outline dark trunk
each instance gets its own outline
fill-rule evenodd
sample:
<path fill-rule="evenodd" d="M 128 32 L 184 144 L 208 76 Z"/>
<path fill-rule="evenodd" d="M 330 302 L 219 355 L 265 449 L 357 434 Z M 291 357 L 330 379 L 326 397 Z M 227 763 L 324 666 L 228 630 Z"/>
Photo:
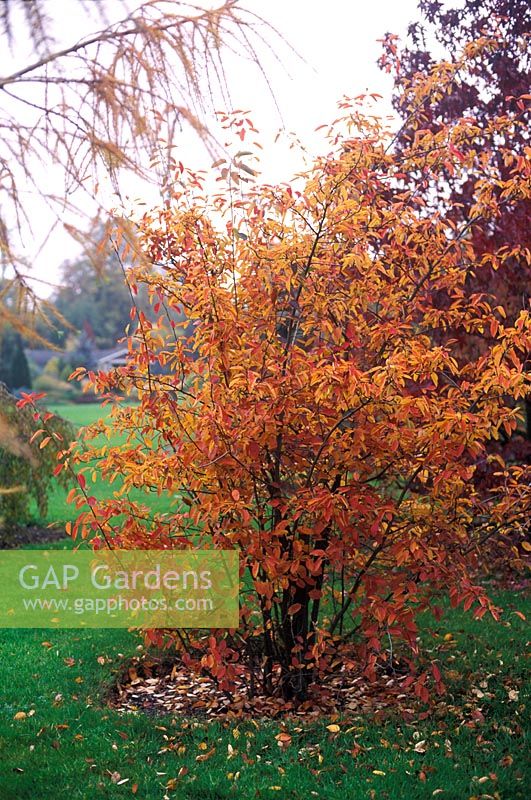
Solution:
<path fill-rule="evenodd" d="M 302 701 L 306 698 L 308 687 L 312 679 L 312 670 L 308 668 L 306 661 L 306 655 L 308 644 L 309 622 L 308 623 L 310 601 L 308 595 L 310 589 L 308 585 L 299 586 L 293 585 L 284 593 L 282 605 L 282 635 L 284 648 L 281 679 L 283 696 L 287 700 L 297 700 Z M 293 605 L 300 605 L 299 609 L 290 615 L 287 610 Z M 293 664 L 293 658 L 299 663 Z"/>
<path fill-rule="evenodd" d="M 270 609 L 266 609 L 265 605 L 262 601 L 262 613 L 264 625 L 264 643 L 265 655 L 262 668 L 263 693 L 269 696 L 273 693 L 273 677 L 274 649 L 272 637 L 272 622 Z"/>

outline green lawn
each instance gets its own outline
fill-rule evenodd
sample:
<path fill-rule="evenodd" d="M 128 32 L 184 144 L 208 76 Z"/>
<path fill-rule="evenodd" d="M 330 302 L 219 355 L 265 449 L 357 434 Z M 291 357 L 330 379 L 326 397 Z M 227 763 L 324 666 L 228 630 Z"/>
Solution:
<path fill-rule="evenodd" d="M 49 409 L 78 426 L 84 426 L 90 424 L 105 415 L 107 408 L 102 408 L 99 403 L 92 404 L 50 404 Z M 69 490 L 57 485 L 49 494 L 49 502 L 45 522 L 61 524 L 69 520 L 73 521 L 77 514 L 75 507 L 66 503 L 66 497 Z M 131 499 L 149 504 L 150 508 L 155 512 L 163 513 L 171 510 L 172 506 L 171 499 L 167 496 L 158 496 L 153 493 L 147 494 L 135 489 L 130 495 Z M 111 485 L 96 479 L 91 488 L 91 494 L 99 498 L 111 498 L 118 487 L 118 481 Z M 117 444 L 119 440 L 118 435 L 110 440 L 111 444 Z"/>
<path fill-rule="evenodd" d="M 71 403 L 67 404 L 50 404 L 48 407 L 50 411 L 68 420 L 76 425 L 81 426 L 89 425 L 106 415 L 106 408 L 97 403 L 74 404 Z"/>
<path fill-rule="evenodd" d="M 336 719 L 340 733 L 328 732 L 329 718 L 307 724 L 295 719 L 286 723 L 254 721 L 226 724 L 121 714 L 106 708 L 102 697 L 126 658 L 136 652 L 140 639 L 125 631 L 69 631 L 25 630 L 0 632 L 0 655 L 3 671 L 0 692 L 0 797 L 4 800 L 78 800 L 135 797 L 145 800 L 168 798 L 212 800 L 219 798 L 328 798 L 335 800 L 366 798 L 432 798 L 499 798 L 510 800 L 528 797 L 525 784 L 527 747 L 524 733 L 525 623 L 512 613 L 513 595 L 498 597 L 507 607 L 502 625 L 488 620 L 477 622 L 460 612 L 451 612 L 440 628 L 439 642 L 448 630 L 455 636 L 456 648 L 447 650 L 446 666 L 452 670 L 449 692 L 431 718 L 406 723 L 398 716 L 379 722 L 364 718 Z M 292 735 L 292 743 L 281 751 L 274 736 L 284 729 Z M 531 604 L 522 600 L 517 607 L 531 613 Z M 485 719 L 473 718 L 478 705 Z M 13 718 L 21 710 L 28 716 L 17 721 Z M 486 695 L 478 701 L 476 692 Z"/>
<path fill-rule="evenodd" d="M 442 665 L 449 671 L 448 692 L 429 715 L 406 723 L 400 714 L 389 711 L 384 719 L 358 718 L 311 721 L 206 723 L 190 720 L 119 714 L 105 706 L 105 695 L 116 676 L 141 645 L 138 635 L 121 630 L 0 630 L 0 800 L 86 800 L 132 798 L 147 800 L 218 800 L 230 798 L 359 800 L 440 798 L 444 800 L 516 800 L 527 797 L 525 709 L 526 669 L 524 650 L 527 625 L 513 610 L 531 614 L 531 601 L 506 592 L 496 597 L 505 610 L 501 624 L 485 617 L 480 623 L 460 611 L 452 611 L 435 627 L 437 638 L 426 645 L 439 648 Z M 53 409 L 81 425 L 100 415 L 98 406 L 64 406 Z M 55 493 L 48 518 L 66 520 L 74 515 L 64 504 L 64 492 Z M 284 729 L 293 737 L 290 745 L 282 750 L 274 737 Z M 326 728 L 332 723 L 339 725 L 339 733 Z M 433 624 L 431 617 L 424 618 L 425 628 Z M 93 492 L 105 491 L 97 484 Z"/>

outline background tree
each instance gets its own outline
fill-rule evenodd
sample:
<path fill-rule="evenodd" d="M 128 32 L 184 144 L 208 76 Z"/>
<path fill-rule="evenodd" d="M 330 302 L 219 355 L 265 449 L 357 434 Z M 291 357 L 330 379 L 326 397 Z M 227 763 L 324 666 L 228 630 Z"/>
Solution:
<path fill-rule="evenodd" d="M 436 132 L 466 116 L 473 118 L 482 131 L 483 143 L 492 155 L 486 164 L 478 150 L 475 168 L 468 172 L 456 171 L 449 165 L 438 188 L 426 182 L 417 186 L 428 206 L 434 208 L 446 202 L 450 192 L 452 212 L 458 225 L 465 220 L 474 201 L 476 168 L 486 169 L 503 183 L 512 168 L 491 138 L 497 134 L 489 130 L 489 120 L 495 115 L 530 119 L 520 97 L 530 91 L 531 59 L 531 8 L 527 0 L 468 0 L 457 7 L 434 0 L 419 0 L 420 21 L 410 24 L 407 44 L 400 48 L 394 35 L 386 35 L 381 66 L 393 74 L 395 83 L 393 105 L 406 122 L 397 139 L 398 148 L 407 147 L 421 127 Z M 483 292 L 494 297 L 505 307 L 509 320 L 514 321 L 522 310 L 528 308 L 531 295 L 531 232 L 530 228 L 531 204 L 528 197 L 517 197 L 510 203 L 501 203 L 501 212 L 497 219 L 473 227 L 473 239 L 478 251 L 493 254 L 468 280 L 469 293 Z M 413 109 L 415 98 L 412 89 L 417 75 L 430 76 L 442 47 L 447 58 L 456 61 L 465 43 L 486 36 L 495 38 L 496 46 L 483 48 L 476 58 L 454 74 L 451 83 L 442 91 L 423 99 L 421 109 Z M 507 126 L 504 144 L 523 163 L 529 156 L 529 126 Z M 459 335 L 464 358 L 484 346 L 484 337 L 461 331 Z M 531 458 L 531 445 L 525 446 L 514 440 L 505 449 L 507 457 Z M 514 256 L 505 260 L 503 271 L 499 269 L 495 256 L 502 244 L 515 250 Z M 531 404 L 527 401 L 527 437 L 531 442 Z M 464 158 L 471 146 L 465 140 L 459 150 Z M 493 190 L 501 201 L 501 189 L 494 186 Z"/>
<path fill-rule="evenodd" d="M 130 320 L 131 296 L 122 268 L 116 257 L 111 254 L 101 261 L 97 272 L 94 268 L 94 264 L 85 257 L 64 264 L 61 273 L 61 285 L 51 294 L 49 299 L 71 327 L 57 328 L 49 333 L 50 340 L 59 347 L 64 348 L 72 331 L 83 332 L 84 326 L 89 325 L 94 339 L 94 345 L 100 348 L 112 348 L 124 334 L 126 326 Z M 48 333 L 43 325 L 38 328 L 44 337 Z M 139 302 L 141 307 L 149 305 L 140 298 Z"/>
<path fill-rule="evenodd" d="M 31 235 L 34 203 L 38 197 L 39 217 L 47 206 L 62 224 L 68 209 L 82 210 L 86 202 L 92 211 L 100 180 L 105 177 L 120 196 L 120 179 L 124 172 L 157 181 L 163 192 L 173 159 L 172 148 L 175 134 L 181 124 L 191 125 L 197 134 L 213 144 L 204 123 L 205 99 L 227 89 L 222 57 L 227 48 L 257 63 L 254 45 L 261 41 L 262 21 L 230 0 L 213 10 L 162 0 L 143 2 L 133 11 L 125 0 L 119 4 L 72 2 L 66 5 L 44 0 L 4 0 L 0 20 L 5 60 L 0 85 L 0 240 L 4 269 L 8 264 L 20 289 L 15 310 L 0 302 L 0 317 L 20 331 L 28 333 L 27 315 L 39 311 L 42 318 L 54 317 L 53 307 L 37 300 L 28 280 L 28 267 L 17 248 L 15 230 L 26 241 Z M 27 41 L 33 42 L 34 54 L 22 65 L 19 53 L 27 51 Z M 65 13 L 73 15 L 75 35 L 65 23 Z M 121 8 L 124 17 L 110 24 L 108 18 Z M 11 52 L 13 66 L 10 72 L 7 53 Z M 87 31 L 79 39 L 77 30 Z"/>
<path fill-rule="evenodd" d="M 22 336 L 10 327 L 5 327 L 0 330 L 0 382 L 4 383 L 8 389 L 12 390 L 21 388 L 30 389 L 32 384 L 29 367 L 24 350 Z"/>
<path fill-rule="evenodd" d="M 240 630 L 177 638 L 187 662 L 209 670 L 228 690 L 233 678 L 246 670 L 250 684 L 298 703 L 339 664 L 357 665 L 371 678 L 397 654 L 418 654 L 417 613 L 432 606 L 434 595 L 444 592 L 479 618 L 495 609 L 473 574 L 487 539 L 509 528 L 523 532 L 531 509 L 530 475 L 521 467 L 498 467 L 497 488 L 487 497 L 474 488 L 475 463 L 490 441 L 515 429 L 519 413 L 513 405 L 529 392 L 524 362 L 531 342 L 531 315 L 525 310 L 508 322 L 503 308 L 467 291 L 467 280 L 494 256 L 501 270 L 509 259 L 524 257 L 524 249 L 509 238 L 494 251 L 476 232 L 498 224 L 505 208 L 530 197 L 530 167 L 505 143 L 513 127 L 525 124 L 520 114 L 492 116 L 483 126 L 468 116 L 432 130 L 423 128 L 423 106 L 452 86 L 457 72 L 468 70 L 495 41 L 467 45 L 463 59 L 439 64 L 408 86 L 420 115 L 416 133 L 396 151 L 392 134 L 359 100 L 341 103 L 346 118 L 330 127 L 327 150 L 301 182 L 243 189 L 235 184 L 235 172 L 225 167 L 228 184 L 209 204 L 198 176 L 179 169 L 171 204 L 146 215 L 141 226 L 142 249 L 152 266 L 137 268 L 136 283 L 147 286 L 157 320 L 138 312 L 127 365 L 92 377 L 97 391 L 116 389 L 140 400 L 135 407 L 115 405 L 110 422 L 100 421 L 91 434 L 123 433 L 119 446 L 98 439 L 77 460 L 90 473 L 96 460 L 105 479 L 123 479 L 121 495 L 105 501 L 92 497 L 71 531 L 74 536 L 93 537 L 94 547 L 231 547 L 240 551 L 242 578 Z M 474 181 L 473 201 L 462 214 L 455 197 L 433 210 L 418 190 L 444 181 L 448 172 Z M 455 337 L 440 339 L 447 330 L 484 336 L 482 351 L 463 361 Z M 166 309 L 185 310 L 191 322 L 185 339 L 175 336 Z M 174 514 L 154 514 L 148 505 L 151 493 L 167 493 L 175 504 Z M 425 670 L 410 680 L 419 696 L 428 700 L 429 674 Z M 228 116 L 225 123 L 246 139 L 249 121 Z M 131 502 L 126 495 L 132 487 L 146 491 L 146 503 Z M 505 162 L 508 175 L 491 174 L 489 163 Z M 83 475 L 76 503 L 88 501 Z M 441 672 L 433 666 L 432 681 L 441 690 Z"/>
<path fill-rule="evenodd" d="M 132 304 L 151 317 L 152 312 L 145 287 L 139 287 L 134 298 L 129 285 L 128 266 L 123 264 L 115 251 L 113 242 L 106 239 L 107 231 L 97 226 L 94 238 L 100 240 L 98 266 L 96 270 L 93 261 L 85 257 L 63 264 L 61 271 L 61 284 L 49 295 L 49 300 L 66 324 L 51 329 L 43 323 L 36 325 L 37 332 L 43 337 L 48 337 L 54 345 L 66 351 L 65 356 L 73 366 L 94 366 L 94 351 L 91 362 L 90 350 L 116 348 L 118 341 L 122 339 L 131 320 L 130 315 Z M 171 317 L 179 328 L 185 323 L 184 315 L 178 315 L 171 311 Z M 80 347 L 85 351 L 80 359 L 76 354 L 81 352 Z"/>

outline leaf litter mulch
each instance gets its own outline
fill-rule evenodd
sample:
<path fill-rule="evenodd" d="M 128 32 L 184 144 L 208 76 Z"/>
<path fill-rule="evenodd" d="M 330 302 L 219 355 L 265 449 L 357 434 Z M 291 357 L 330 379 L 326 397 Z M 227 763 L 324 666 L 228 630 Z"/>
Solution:
<path fill-rule="evenodd" d="M 269 697 L 257 690 L 251 697 L 250 674 L 243 674 L 231 695 L 221 690 L 212 678 L 195 674 L 183 664 L 164 658 L 157 659 L 147 654 L 132 660 L 122 673 L 109 696 L 109 704 L 117 710 L 126 713 L 146 713 L 154 716 L 171 715 L 208 720 L 228 718 L 265 717 L 271 719 L 289 716 L 309 720 L 326 715 L 364 716 L 368 714 L 377 720 L 399 713 L 406 722 L 431 716 L 442 718 L 448 714 L 454 715 L 472 728 L 485 721 L 481 703 L 495 696 L 491 692 L 494 675 L 475 675 L 473 680 L 466 681 L 466 688 L 454 696 L 452 692 L 441 696 L 433 696 L 429 706 L 416 696 L 408 673 L 398 663 L 395 671 L 381 669 L 376 681 L 370 682 L 353 669 L 342 668 L 309 690 L 308 699 L 296 707 L 280 697 Z M 505 678 L 503 682 L 508 701 L 518 703 L 519 681 Z M 439 654 L 456 648 L 456 642 L 449 633 L 437 647 Z M 460 682 L 464 676 L 449 670 L 448 678 Z"/>
<path fill-rule="evenodd" d="M 382 674 L 381 679 L 373 683 L 343 668 L 309 691 L 308 699 L 296 707 L 280 697 L 269 697 L 257 689 L 251 697 L 251 675 L 244 672 L 231 694 L 224 692 L 210 676 L 194 674 L 183 664 L 148 657 L 133 660 L 116 685 L 110 698 L 110 705 L 124 712 L 141 712 L 156 715 L 175 715 L 211 719 L 223 717 L 262 717 L 274 718 L 286 715 L 309 717 L 338 713 L 373 713 L 401 704 L 404 711 L 413 714 L 415 698 L 402 686 L 407 678 L 406 674 L 393 676 Z"/>

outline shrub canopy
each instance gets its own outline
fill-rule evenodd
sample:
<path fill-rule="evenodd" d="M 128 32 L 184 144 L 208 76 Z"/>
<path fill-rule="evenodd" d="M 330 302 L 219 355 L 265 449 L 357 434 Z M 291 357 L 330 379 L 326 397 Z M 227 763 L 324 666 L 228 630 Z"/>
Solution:
<path fill-rule="evenodd" d="M 171 202 L 144 217 L 140 229 L 148 267 L 138 267 L 135 281 L 148 287 L 159 320 L 153 323 L 140 312 L 130 339 L 130 363 L 108 374 L 88 374 L 99 392 L 117 388 L 140 402 L 135 408 L 114 408 L 108 429 L 125 435 L 120 446 L 96 443 L 80 460 L 98 458 L 105 478 L 123 477 L 123 487 L 114 500 L 90 499 L 72 534 L 96 536 L 96 546 L 185 548 L 203 545 L 240 550 L 242 582 L 241 629 L 176 638 L 186 658 L 217 677 L 227 689 L 237 672 L 251 668 L 268 692 L 281 692 L 287 700 L 305 698 L 310 684 L 341 664 L 357 662 L 372 677 L 379 662 L 392 660 L 399 640 L 418 653 L 416 617 L 442 590 L 479 616 L 496 611 L 472 576 L 484 539 L 510 527 L 521 530 L 531 503 L 523 469 L 499 464 L 497 485 L 488 495 L 474 487 L 474 476 L 489 441 L 514 430 L 519 413 L 514 404 L 530 391 L 523 364 L 530 340 L 530 314 L 525 310 L 509 325 L 503 309 L 484 294 L 471 295 L 464 289 L 468 275 L 492 265 L 502 271 L 510 258 L 528 264 L 529 254 L 516 244 L 481 251 L 472 233 L 530 193 L 529 164 L 502 146 L 506 130 L 523 124 L 519 109 L 487 121 L 498 151 L 486 147 L 484 129 L 467 117 L 433 131 L 420 128 L 397 153 L 392 132 L 373 113 L 368 97 L 341 102 L 343 117 L 328 129 L 329 149 L 300 180 L 277 186 L 243 186 L 241 160 L 222 168 L 220 194 L 208 201 L 202 195 L 201 178 L 179 166 Z M 475 183 L 474 195 L 465 220 L 457 224 L 449 201 L 441 210 L 427 209 L 417 187 L 437 189 L 449 169 Z M 413 86 L 418 106 L 450 85 L 454 71 L 496 40 L 483 40 L 467 46 L 460 62 L 439 64 Z M 176 497 L 173 514 L 158 515 L 127 497 L 132 487 Z M 476 332 L 486 343 L 477 359 L 463 361 L 453 339 L 438 334 L 449 329 Z M 168 310 L 184 311 L 192 323 L 184 337 L 175 337 Z M 226 122 L 244 141 L 252 127 L 247 119 L 227 116 Z M 491 159 L 502 157 L 507 165 L 506 179 L 491 179 Z M 416 678 L 416 693 L 428 697 L 429 676 L 423 671 Z M 434 666 L 432 680 L 442 689 L 440 672 Z"/>

